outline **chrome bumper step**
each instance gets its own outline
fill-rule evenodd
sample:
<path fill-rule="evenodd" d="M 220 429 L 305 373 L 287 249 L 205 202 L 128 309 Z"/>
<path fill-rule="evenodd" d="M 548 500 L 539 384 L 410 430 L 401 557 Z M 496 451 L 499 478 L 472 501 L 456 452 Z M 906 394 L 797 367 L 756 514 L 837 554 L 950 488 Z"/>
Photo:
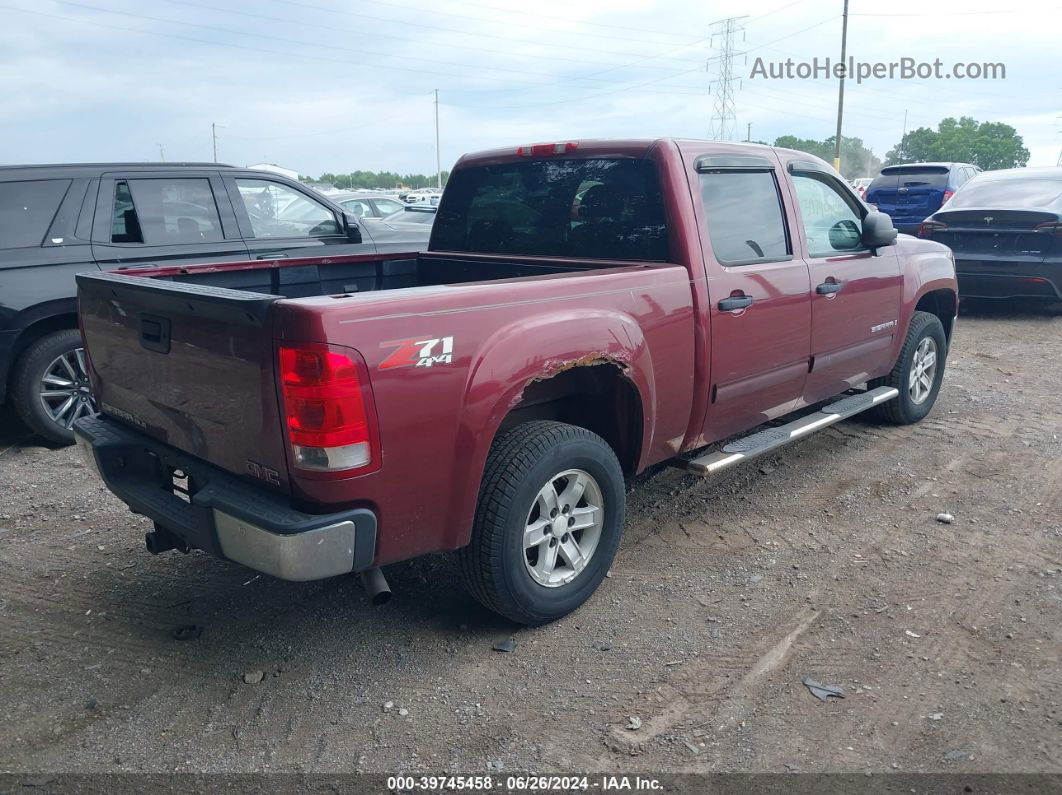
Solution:
<path fill-rule="evenodd" d="M 677 465 L 699 474 L 710 475 L 785 445 L 898 396 L 898 390 L 892 387 L 879 387 L 863 393 L 849 395 L 814 412 L 782 426 L 769 428 L 731 442 L 721 449 L 685 462 L 675 461 Z"/>

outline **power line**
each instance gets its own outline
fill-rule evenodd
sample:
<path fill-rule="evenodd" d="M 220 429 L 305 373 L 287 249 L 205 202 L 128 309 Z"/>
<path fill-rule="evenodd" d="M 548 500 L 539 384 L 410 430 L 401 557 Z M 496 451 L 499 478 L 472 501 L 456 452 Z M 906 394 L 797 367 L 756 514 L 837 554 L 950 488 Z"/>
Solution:
<path fill-rule="evenodd" d="M 145 34 L 184 41 L 189 41 L 214 46 L 266 54 L 279 55 L 289 58 L 299 58 L 307 60 L 348 65 L 353 64 L 375 69 L 409 72 L 421 75 L 467 77 L 467 73 L 433 71 L 391 64 L 376 64 L 369 61 L 358 61 L 350 59 L 329 57 L 302 52 L 294 52 L 206 39 L 178 34 L 115 25 L 88 19 L 79 19 L 6 5 L 0 5 L 1 8 L 35 16 L 59 20 L 73 24 L 86 25 L 129 33 Z M 178 23 L 224 33 L 253 36 L 258 35 L 190 23 Z M 512 85 L 512 80 L 486 75 L 478 75 L 477 79 L 495 81 Z M 170 23 L 175 21 L 165 20 L 122 12 L 108 12 L 149 20 Z M 530 83 L 524 82 L 517 85 L 529 87 L 554 85 L 554 82 L 544 82 Z M 259 37 L 291 42 L 293 40 L 279 37 L 267 37 L 259 35 Z M 86 7 L 85 4 L 73 3 L 68 0 L 55 0 L 64 3 Z M 611 80 L 594 80 L 594 82 L 614 84 Z M 526 74 L 524 70 L 514 70 Z M 572 80 L 579 79 L 573 76 Z M 297 42 L 304 44 L 308 42 Z"/>
<path fill-rule="evenodd" d="M 687 34 L 679 34 L 671 32 L 640 27 L 619 25 L 594 21 L 583 22 L 579 20 L 573 20 L 570 16 L 554 15 L 546 14 L 536 9 L 533 13 L 536 19 L 553 19 L 571 24 L 572 22 L 596 28 L 607 28 L 628 31 L 642 34 L 642 38 L 647 34 L 684 38 Z M 521 17 L 520 25 L 524 26 L 529 13 L 525 8 L 517 10 L 483 3 L 468 2 L 470 0 L 456 0 L 461 5 L 472 6 L 510 14 L 515 14 Z M 448 13 L 422 7 L 401 6 L 410 10 L 430 10 L 436 13 Z M 371 0 L 386 5 L 394 5 L 396 4 L 380 0 Z M 804 0 L 794 0 L 793 4 Z"/>
<path fill-rule="evenodd" d="M 448 10 L 440 10 L 439 4 L 433 4 L 431 8 L 403 5 L 387 0 L 362 0 L 371 4 L 397 8 L 402 10 L 433 14 L 444 17 L 451 17 L 463 20 L 470 20 L 484 24 L 511 26 L 511 22 L 500 20 L 494 20 L 470 14 L 464 14 Z M 520 29 L 539 30 L 551 33 L 564 32 L 551 28 L 545 28 L 532 24 L 533 20 L 549 18 L 560 19 L 559 17 L 545 17 L 537 12 L 529 13 L 525 10 L 499 9 L 495 10 L 513 14 L 519 14 L 521 18 L 519 24 Z M 646 44 L 646 34 L 654 34 L 654 31 L 637 29 L 621 28 L 639 33 L 638 37 L 604 34 L 597 32 L 593 33 L 593 38 Z M 659 32 L 660 34 L 678 38 L 689 38 L 681 34 Z M 612 27 L 591 22 L 586 24 L 595 28 Z M 405 20 L 380 18 L 398 24 L 405 24 Z M 584 36 L 587 34 L 577 31 L 571 31 L 575 35 Z M 570 23 L 578 21 L 567 18 L 566 22 Z"/>
<path fill-rule="evenodd" d="M 386 38 L 408 43 L 419 43 L 418 40 L 392 34 L 376 32 L 368 33 L 348 27 L 339 27 L 334 24 L 323 24 L 291 19 L 248 11 L 216 7 L 211 5 L 190 0 L 164 0 L 170 4 L 218 12 L 249 18 L 281 23 L 286 26 L 294 26 L 326 31 L 332 34 L 340 33 L 373 38 Z M 546 56 L 545 60 L 558 61 L 595 66 L 607 66 L 615 68 L 623 68 L 626 64 L 615 65 L 611 63 L 556 55 Z M 512 57 L 513 51 L 473 46 L 448 41 L 447 48 L 466 50 Z M 393 58 L 406 57 L 360 49 L 356 52 L 367 54 L 377 54 Z M 434 61 L 440 63 L 449 63 L 455 66 L 466 66 L 457 62 Z M 646 59 L 666 57 L 666 55 L 646 56 Z M 674 69 L 675 67 L 657 66 L 653 69 Z M 630 64 L 635 65 L 643 59 Z"/>
<path fill-rule="evenodd" d="M 332 16 L 338 13 L 347 16 L 384 22 L 403 26 L 420 28 L 483 38 L 564 49 L 570 49 L 573 45 L 560 43 L 554 44 L 535 39 L 486 33 L 459 28 L 436 25 L 424 22 L 391 19 L 357 12 L 347 9 L 316 5 L 298 0 L 271 0 L 271 2 L 306 9 L 311 9 L 325 12 Z M 631 52 L 622 52 L 588 47 L 584 44 L 578 44 L 580 51 L 602 53 L 615 56 L 629 56 Z"/>
<path fill-rule="evenodd" d="M 740 80 L 733 74 L 733 63 L 735 58 L 744 54 L 735 48 L 739 37 L 744 41 L 744 25 L 742 21 L 746 16 L 723 19 L 712 23 L 713 33 L 711 38 L 713 42 L 718 39 L 718 71 L 715 79 L 709 81 L 709 92 L 714 88 L 714 101 L 708 137 L 715 140 L 733 140 L 736 117 L 735 110 L 734 84 Z"/>
<path fill-rule="evenodd" d="M 290 36 L 278 36 L 195 23 L 121 11 L 115 11 L 72 0 L 54 0 L 60 4 L 115 15 L 167 24 L 175 24 L 207 31 L 307 46 L 352 53 L 356 55 L 373 55 L 392 58 L 402 57 L 405 61 L 416 61 L 460 68 L 478 69 L 483 68 L 493 71 L 509 72 L 522 75 L 529 74 L 555 78 L 552 73 L 530 71 L 525 69 L 496 66 L 482 66 L 415 56 L 399 56 L 384 52 L 368 50 L 361 48 L 355 49 L 334 45 L 322 45 L 312 41 L 291 38 Z M 465 77 L 466 73 L 430 71 L 388 64 L 375 65 L 370 61 L 353 61 L 346 59 L 347 63 L 356 63 L 373 68 L 409 71 L 425 74 Z M 613 83 L 615 81 L 573 76 L 569 80 L 589 80 L 595 82 Z M 548 85 L 551 83 L 538 83 L 538 85 Z"/>

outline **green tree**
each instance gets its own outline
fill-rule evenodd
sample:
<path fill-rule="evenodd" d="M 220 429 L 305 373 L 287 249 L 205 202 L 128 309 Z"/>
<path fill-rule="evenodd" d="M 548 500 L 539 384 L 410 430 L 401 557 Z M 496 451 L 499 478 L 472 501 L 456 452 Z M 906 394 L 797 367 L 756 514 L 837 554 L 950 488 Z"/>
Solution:
<path fill-rule="evenodd" d="M 847 180 L 865 176 L 875 176 L 881 167 L 881 161 L 864 143 L 859 137 L 842 137 L 841 150 L 841 173 Z M 776 147 L 793 149 L 814 155 L 832 164 L 835 150 L 835 135 L 821 141 L 811 139 L 802 139 L 789 134 L 776 139 L 774 143 Z"/>
<path fill-rule="evenodd" d="M 951 118 L 942 119 L 936 130 L 924 127 L 913 130 L 904 135 L 901 141 L 886 154 L 886 165 L 907 162 L 937 161 L 973 163 L 986 170 L 1020 167 L 1027 164 L 1030 154 L 1017 130 L 1009 125 L 997 122 L 978 122 L 971 117 Z"/>
<path fill-rule="evenodd" d="M 414 188 L 435 187 L 437 179 L 436 175 L 412 174 L 400 174 L 395 172 L 383 171 L 378 172 L 361 170 L 343 174 L 327 172 L 321 175 L 317 181 L 331 184 L 340 189 L 371 189 L 375 188 L 388 189 L 403 186 Z M 442 171 L 443 186 L 449 177 L 449 171 Z"/>

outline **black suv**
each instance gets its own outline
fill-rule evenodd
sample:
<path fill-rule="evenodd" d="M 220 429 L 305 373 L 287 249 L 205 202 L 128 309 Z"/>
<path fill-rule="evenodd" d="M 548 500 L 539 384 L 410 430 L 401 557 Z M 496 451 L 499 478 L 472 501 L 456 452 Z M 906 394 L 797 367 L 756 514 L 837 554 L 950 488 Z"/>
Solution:
<path fill-rule="evenodd" d="M 313 190 L 283 176 L 210 163 L 114 164 L 0 166 L 0 405 L 8 397 L 27 426 L 54 443 L 73 443 L 72 422 L 94 409 L 77 323 L 75 273 L 93 269 L 118 269 L 142 266 L 376 252 L 376 246 L 362 232 L 355 217 Z"/>

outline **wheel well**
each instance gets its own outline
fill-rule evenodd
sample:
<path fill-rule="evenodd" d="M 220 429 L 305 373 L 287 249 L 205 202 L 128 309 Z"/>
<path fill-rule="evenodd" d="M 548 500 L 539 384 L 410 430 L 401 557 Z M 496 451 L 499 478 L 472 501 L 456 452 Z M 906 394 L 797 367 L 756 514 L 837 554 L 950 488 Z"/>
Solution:
<path fill-rule="evenodd" d="M 516 425 L 533 420 L 548 419 L 583 427 L 599 435 L 613 448 L 625 473 L 631 476 L 636 471 L 641 450 L 643 417 L 641 403 L 636 387 L 626 378 L 619 366 L 609 361 L 565 370 L 545 379 L 532 381 L 525 389 L 520 402 L 506 416 L 499 429 L 500 433 Z"/>
<path fill-rule="evenodd" d="M 957 309 L 957 298 L 952 290 L 942 289 L 929 292 L 922 296 L 915 307 L 915 311 L 924 311 L 935 315 L 939 318 L 944 329 L 946 339 L 950 342 L 953 329 L 953 324 Z"/>
<path fill-rule="evenodd" d="M 76 329 L 78 325 L 76 313 L 63 313 L 49 316 L 34 322 L 21 331 L 12 350 L 12 362 L 16 361 L 24 350 L 39 339 L 54 332 L 69 329 Z"/>

